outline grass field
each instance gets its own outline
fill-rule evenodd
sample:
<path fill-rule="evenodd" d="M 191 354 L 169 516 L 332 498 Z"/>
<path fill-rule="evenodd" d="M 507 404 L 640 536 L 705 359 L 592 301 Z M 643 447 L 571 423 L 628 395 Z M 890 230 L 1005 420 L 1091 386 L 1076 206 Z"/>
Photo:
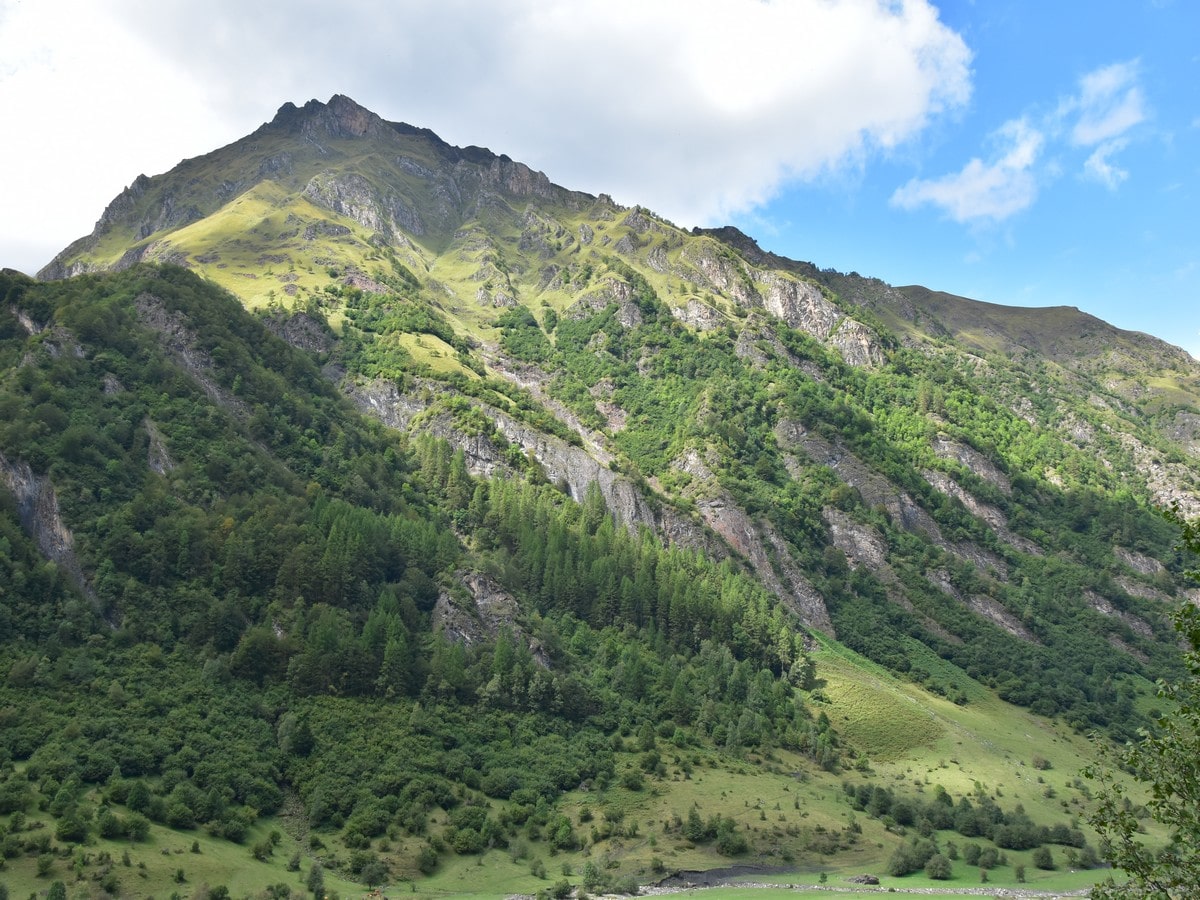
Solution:
<path fill-rule="evenodd" d="M 709 748 L 658 743 L 664 770 L 635 791 L 621 785 L 620 773 L 637 766 L 641 755 L 631 735 L 617 758 L 617 779 L 605 789 L 566 793 L 557 806 L 571 821 L 583 845 L 578 850 L 553 852 L 544 841 L 518 838 L 509 846 L 470 856 L 444 852 L 433 875 L 421 878 L 413 863 L 421 839 L 396 832 L 371 846 L 388 864 L 388 893 L 435 897 L 530 895 L 564 880 L 578 885 L 586 865 L 648 885 L 671 873 L 749 866 L 777 873 L 741 876 L 762 883 L 812 886 L 814 894 L 828 895 L 827 887 L 849 888 L 847 877 L 868 872 L 882 878 L 883 889 L 949 891 L 982 888 L 980 870 L 957 859 L 950 881 L 932 881 L 919 874 L 896 879 L 886 875 L 889 857 L 906 834 L 852 809 L 842 785 L 870 780 L 904 797 L 928 797 L 939 784 L 954 798 L 989 796 L 1005 810 L 1019 805 L 1038 824 L 1080 823 L 1089 806 L 1089 786 L 1078 771 L 1097 755 L 1094 744 L 1064 727 L 1011 706 L 972 685 L 964 685 L 971 701 L 961 707 L 895 677 L 832 642 L 815 652 L 822 703 L 811 700 L 814 709 L 824 709 L 866 771 L 826 772 L 804 757 L 779 750 L 735 755 Z M 51 844 L 49 852 L 27 852 L 4 861 L 0 879 L 14 898 L 42 895 L 54 880 L 64 881 L 70 896 L 90 896 L 95 887 L 115 887 L 124 897 L 194 897 L 203 886 L 225 885 L 234 897 L 305 892 L 305 878 L 316 859 L 325 867 L 325 889 L 346 898 L 364 893 L 364 886 L 336 874 L 351 852 L 334 832 L 317 834 L 315 844 L 298 815 L 262 819 L 239 845 L 203 833 L 153 826 L 144 842 L 94 840 L 82 846 Z M 989 886 L 1017 888 L 1017 865 L 1024 866 L 1027 889 L 1063 892 L 1084 889 L 1104 872 L 1067 872 L 1064 848 L 1052 848 L 1058 869 L 1044 872 L 1033 865 L 1031 852 L 1006 851 L 1006 862 L 988 871 Z M 693 808 L 704 818 L 730 817 L 750 844 L 750 852 L 731 859 L 687 840 L 678 826 Z M 54 820 L 47 813 L 31 812 L 21 840 L 54 834 Z M 270 856 L 260 862 L 251 852 L 275 831 L 278 839 Z M 941 831 L 938 846 L 965 846 L 969 839 Z M 437 835 L 449 820 L 440 810 L 431 817 L 429 832 Z M 705 891 L 704 897 L 742 896 L 744 888 Z M 774 896 L 776 891 L 756 890 L 754 898 Z"/>

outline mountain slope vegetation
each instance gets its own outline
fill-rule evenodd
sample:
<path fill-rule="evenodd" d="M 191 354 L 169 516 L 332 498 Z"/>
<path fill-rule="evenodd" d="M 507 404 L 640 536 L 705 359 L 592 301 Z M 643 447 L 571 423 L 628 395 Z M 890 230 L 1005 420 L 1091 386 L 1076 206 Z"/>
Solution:
<path fill-rule="evenodd" d="M 133 185 L 35 281 L 0 275 L 1 634 L 4 855 L 31 867 L 136 885 L 84 849 L 99 840 L 155 841 L 175 832 L 246 844 L 264 872 L 290 847 L 288 869 L 370 884 L 468 877 L 473 859 L 522 890 L 558 855 L 587 889 L 736 858 L 809 867 L 827 857 L 911 872 L 969 838 L 1019 860 L 1057 842 L 1082 866 L 1095 858 L 1074 818 L 1087 808 L 1087 787 L 1065 776 L 1091 753 L 1081 733 L 1131 738 L 1153 707 L 1153 681 L 1181 671 L 1166 613 L 1188 594 L 1175 530 L 1157 508 L 1195 512 L 1198 365 L 1180 351 L 1067 310 L 1015 311 L 782 260 L 731 229 L 686 232 L 646 210 L 563 189 L 503 155 L 448 146 L 430 132 L 382 120 L 343 97 L 282 110 L 249 138 Z M 39 810 L 52 815 L 51 829 L 27 828 Z"/>

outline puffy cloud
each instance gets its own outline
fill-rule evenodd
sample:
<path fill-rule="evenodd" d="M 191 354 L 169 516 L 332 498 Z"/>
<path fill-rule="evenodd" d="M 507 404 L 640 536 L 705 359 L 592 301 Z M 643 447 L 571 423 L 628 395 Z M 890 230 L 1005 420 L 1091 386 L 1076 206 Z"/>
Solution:
<path fill-rule="evenodd" d="M 1080 93 L 1066 103 L 1065 111 L 1077 114 L 1078 118 L 1071 132 L 1072 143 L 1082 146 L 1092 146 L 1113 140 L 1144 120 L 1146 116 L 1144 97 L 1138 82 L 1138 65 L 1136 60 L 1107 66 L 1087 74 L 1080 80 Z"/>
<path fill-rule="evenodd" d="M 994 136 L 1002 146 L 1002 152 L 989 163 L 974 157 L 958 172 L 934 179 L 914 179 L 894 192 L 891 201 L 894 206 L 910 210 L 926 205 L 938 207 L 956 222 L 966 223 L 1003 220 L 1031 206 L 1037 195 L 1037 180 L 1033 170 L 1045 142 L 1043 133 L 1023 119 L 1009 121 Z"/>
<path fill-rule="evenodd" d="M 384 116 L 432 128 L 451 143 L 482 143 L 541 169 L 558 183 L 644 204 L 684 224 L 712 222 L 766 201 L 786 180 L 809 178 L 913 138 L 935 115 L 966 102 L 970 93 L 970 52 L 927 0 L 498 0 L 436 0 L 246 3 L 236 0 L 150 4 L 120 0 L 121 22 L 206 84 L 228 115 L 263 114 L 259 104 L 345 93 Z"/>
<path fill-rule="evenodd" d="M 910 211 L 927 205 L 939 208 L 954 221 L 962 223 L 999 222 L 1029 207 L 1037 200 L 1039 182 L 1049 181 L 1061 174 L 1062 161 L 1053 158 L 1040 164 L 1046 146 L 1057 152 L 1075 146 L 1092 149 L 1083 164 L 1083 176 L 1114 190 L 1130 175 L 1113 160 L 1128 144 L 1128 131 L 1146 119 L 1146 106 L 1140 86 L 1137 60 L 1100 67 L 1080 78 L 1077 93 L 1059 103 L 1057 109 L 1033 122 L 1027 117 L 1008 122 L 994 134 L 1003 150 L 989 162 L 973 157 L 960 171 L 932 179 L 913 179 L 895 191 L 891 199 L 892 205 Z"/>

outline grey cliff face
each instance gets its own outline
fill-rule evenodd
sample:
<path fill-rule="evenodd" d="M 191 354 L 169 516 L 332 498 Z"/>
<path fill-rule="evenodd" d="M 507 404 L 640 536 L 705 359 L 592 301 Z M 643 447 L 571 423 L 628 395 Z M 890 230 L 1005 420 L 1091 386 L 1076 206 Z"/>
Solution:
<path fill-rule="evenodd" d="M 0 452 L 0 478 L 16 500 L 18 516 L 25 531 L 33 538 L 42 554 L 61 568 L 80 591 L 94 603 L 96 599 L 75 552 L 74 536 L 61 517 L 57 493 L 49 477 L 36 475 L 25 461 L 10 461 Z"/>

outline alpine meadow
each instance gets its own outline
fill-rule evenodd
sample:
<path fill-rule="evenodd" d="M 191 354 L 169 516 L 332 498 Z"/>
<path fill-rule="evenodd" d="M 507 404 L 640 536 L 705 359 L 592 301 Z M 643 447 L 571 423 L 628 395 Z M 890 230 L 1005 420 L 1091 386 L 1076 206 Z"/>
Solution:
<path fill-rule="evenodd" d="M 4 269 L 0 290 L 0 898 L 341 898 L 372 890 L 416 896 L 594 895 L 732 879 L 768 887 L 923 889 L 934 896 L 986 886 L 1081 894 L 1170 841 L 1178 822 L 1156 816 L 1163 799 L 1120 747 L 1149 735 L 1165 747 L 1190 722 L 1172 717 L 1197 671 L 1171 621 L 1200 595 L 1189 577 L 1200 505 L 1200 364 L 1181 349 L 1068 308 L 1010 308 L 774 256 L 736 228 L 682 230 L 650 210 L 563 188 L 514 159 L 381 118 L 343 96 L 284 107 L 253 134 L 154 177 L 140 176 L 35 279 Z"/>

